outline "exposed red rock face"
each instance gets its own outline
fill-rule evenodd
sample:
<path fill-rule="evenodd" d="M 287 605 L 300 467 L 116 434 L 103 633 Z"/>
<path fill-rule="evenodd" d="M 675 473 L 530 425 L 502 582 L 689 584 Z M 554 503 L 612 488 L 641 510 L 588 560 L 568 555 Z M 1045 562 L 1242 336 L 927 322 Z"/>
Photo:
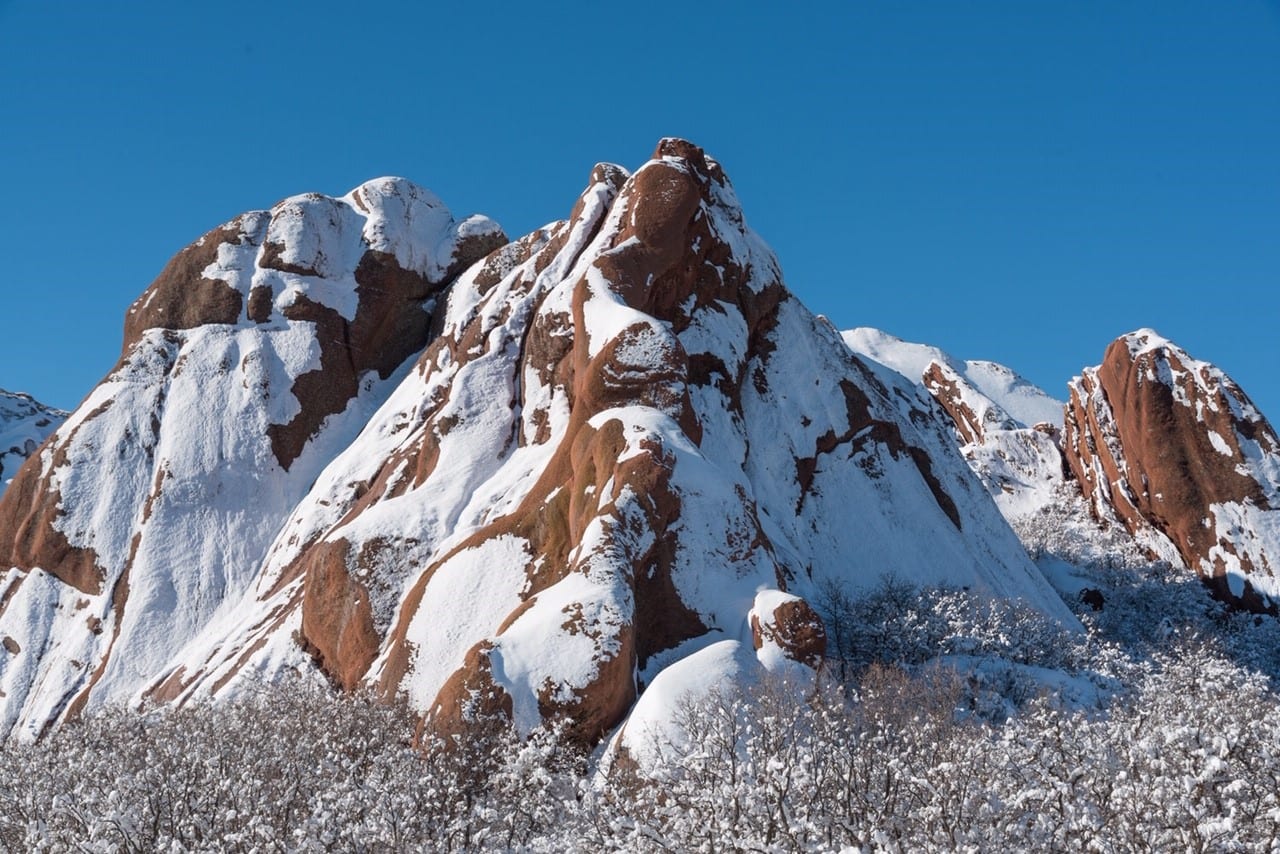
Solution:
<path fill-rule="evenodd" d="M 924 385 L 952 419 L 961 438 L 963 444 L 982 444 L 986 438 L 982 417 L 966 401 L 959 381 L 955 374 L 940 363 L 935 361 L 930 364 L 923 377 Z"/>
<path fill-rule="evenodd" d="M 206 324 L 235 324 L 240 317 L 244 301 L 241 292 L 224 280 L 204 277 L 204 272 L 217 260 L 219 249 L 225 244 L 238 245 L 247 238 L 245 218 L 241 217 L 207 233 L 173 257 L 153 282 L 126 312 L 122 353 L 128 353 L 146 329 L 186 330 Z"/>
<path fill-rule="evenodd" d="M 1110 344 L 1100 367 L 1088 369 L 1071 384 L 1063 441 L 1070 468 L 1098 516 L 1119 520 L 1152 549 L 1197 571 L 1228 601 L 1251 608 L 1274 607 L 1280 570 L 1280 544 L 1267 540 L 1268 525 L 1256 523 L 1280 507 L 1280 444 L 1272 427 L 1233 381 L 1214 366 L 1197 361 L 1150 330 L 1140 330 Z"/>
<path fill-rule="evenodd" d="M 93 550 L 71 544 L 55 523 L 60 514 L 61 493 L 54 480 L 56 470 L 68 464 L 68 445 L 74 441 L 79 429 L 77 424 L 60 444 L 55 441 L 52 464 L 46 471 L 32 461 L 21 468 L 0 502 L 0 566 L 44 569 L 65 583 L 85 593 L 100 593 L 104 580 L 104 573 Z M 82 423 L 90 423 L 108 411 L 111 402 L 105 402 L 85 415 Z"/>
<path fill-rule="evenodd" d="M 777 602 L 763 615 L 759 613 L 760 601 L 750 617 L 754 648 L 758 651 L 771 644 L 777 647 L 787 658 L 815 669 L 821 666 L 827 647 L 827 638 L 823 621 L 807 602 L 801 599 L 788 597 Z"/>
<path fill-rule="evenodd" d="M 303 590 L 300 638 L 320 666 L 339 686 L 349 689 L 355 686 L 376 657 L 381 639 L 375 629 L 367 590 L 349 575 L 346 563 L 348 544 L 340 540 L 319 551 L 314 558 L 305 579 Z"/>
<path fill-rule="evenodd" d="M 449 744 L 449 736 L 466 734 L 478 727 L 506 726 L 513 717 L 512 697 L 493 679 L 490 660 L 487 655 L 492 646 L 483 642 L 468 651 L 463 667 L 457 670 L 440 690 L 437 706 L 424 722 L 430 724 L 430 731 L 446 738 L 445 743 Z M 428 728 L 424 727 L 419 729 L 419 739 Z"/>
<path fill-rule="evenodd" d="M 319 367 L 298 377 L 292 390 L 303 409 L 285 425 L 271 425 L 270 432 L 273 449 L 282 467 L 288 469 L 326 417 L 343 410 L 358 391 L 359 380 L 367 371 L 375 371 L 383 380 L 408 357 L 419 352 L 427 342 L 432 315 L 418 308 L 427 300 L 438 296 L 452 279 L 431 282 L 422 274 L 401 268 L 394 255 L 369 249 L 363 254 L 354 272 L 358 302 L 355 318 L 350 322 L 332 308 L 301 297 L 281 313 L 290 320 L 310 321 L 316 324 L 316 337 L 321 346 Z M 451 276 L 463 261 L 472 261 L 504 242 L 499 234 L 473 244 L 468 251 L 479 255 L 465 255 L 446 273 Z"/>

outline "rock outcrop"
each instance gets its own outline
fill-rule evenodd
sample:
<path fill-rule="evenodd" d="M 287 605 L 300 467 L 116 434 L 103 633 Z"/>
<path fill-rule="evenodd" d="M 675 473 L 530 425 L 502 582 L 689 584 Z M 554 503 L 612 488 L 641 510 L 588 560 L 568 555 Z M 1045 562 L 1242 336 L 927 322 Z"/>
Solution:
<path fill-rule="evenodd" d="M 37 449 L 67 417 L 68 413 L 43 405 L 27 394 L 10 392 L 0 389 L 0 494 L 4 491 L 8 484 L 24 461 L 35 453 Z"/>
<path fill-rule="evenodd" d="M 449 292 L 439 335 L 357 441 L 328 467 L 282 529 L 238 621 L 206 645 L 193 647 L 153 684 L 153 697 L 180 701 L 233 689 L 239 681 L 292 660 L 298 642 L 333 683 L 348 688 L 368 683 L 387 695 L 405 694 L 435 727 L 450 730 L 481 714 L 503 715 L 525 730 L 548 716 L 567 716 L 582 740 L 593 741 L 619 722 L 660 670 L 710 644 L 726 642 L 741 652 L 725 659 L 767 669 L 780 659 L 816 663 L 823 641 L 804 598 L 825 581 L 866 588 L 890 571 L 923 582 L 948 582 L 1024 600 L 1071 621 L 1069 613 L 1033 568 L 921 396 L 899 377 L 861 362 L 784 288 L 775 257 L 749 229 L 721 167 L 690 143 L 667 139 L 638 172 L 598 165 L 570 215 L 505 247 L 464 273 Z M 757 618 L 762 638 L 757 656 L 751 615 L 762 590 L 793 601 Z"/>
<path fill-rule="evenodd" d="M 853 351 L 896 370 L 928 392 L 953 426 L 961 452 L 1008 520 L 1024 519 L 1059 500 L 1068 473 L 1060 446 L 1064 405 L 1002 364 L 986 361 L 961 361 L 936 348 L 903 341 L 881 331 L 865 327 L 843 332 L 844 340 Z"/>
<path fill-rule="evenodd" d="M 312 194 L 285 199 L 269 211 L 250 212 L 211 232 L 178 254 L 126 313 L 124 348 L 118 364 L 35 457 L 20 470 L 0 504 L 0 634 L 16 639 L 22 652 L 0 656 L 0 736 L 14 728 L 27 736 L 90 705 L 133 697 L 187 641 L 231 611 L 253 580 L 281 523 L 334 454 L 348 444 L 397 381 L 399 366 L 426 346 L 436 300 L 459 271 L 506 240 L 494 224 L 483 217 L 456 222 L 437 198 L 403 179 L 383 179 L 366 183 L 341 199 Z"/>
<path fill-rule="evenodd" d="M 131 311 L 122 363 L 20 475 L 0 511 L 0 600 L 0 628 L 22 651 L 0 658 L 0 726 L 28 733 L 106 699 L 178 704 L 231 695 L 256 681 L 299 670 L 338 686 L 406 696 L 429 726 L 448 733 L 496 715 L 526 731 L 548 717 L 566 717 L 580 740 L 593 743 L 644 703 L 643 716 L 672 714 L 654 687 L 661 674 L 695 670 L 705 682 L 815 667 L 826 643 L 820 620 L 807 603 L 823 585 L 870 589 L 886 574 L 1020 600 L 1074 625 L 964 461 L 932 398 L 896 373 L 857 357 L 786 289 L 775 257 L 750 229 L 721 166 L 687 141 L 665 139 L 638 171 L 600 164 L 567 218 L 506 244 L 487 221 L 455 223 L 429 195 L 402 182 L 374 182 L 339 200 L 307 195 L 235 221 L 180 255 Z"/>
<path fill-rule="evenodd" d="M 1186 352 L 1148 328 L 1121 337 L 1108 347 L 1101 366 L 1087 369 L 1071 382 L 1064 434 L 1066 458 L 1094 513 L 1101 519 L 1119 521 L 1155 554 L 1195 570 L 1225 600 L 1254 609 L 1274 610 L 1280 600 L 1280 443 L 1274 430 L 1236 383 L 1213 365 L 1192 359 Z"/>

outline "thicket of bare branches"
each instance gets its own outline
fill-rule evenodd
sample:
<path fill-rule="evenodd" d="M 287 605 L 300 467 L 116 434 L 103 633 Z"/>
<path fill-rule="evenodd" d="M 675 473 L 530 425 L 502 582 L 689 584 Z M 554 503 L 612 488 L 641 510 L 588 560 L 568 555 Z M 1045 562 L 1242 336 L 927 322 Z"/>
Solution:
<path fill-rule="evenodd" d="M 113 851 L 453 850 L 632 851 L 940 850 L 1263 851 L 1280 846 L 1280 706 L 1273 686 L 1280 646 L 1275 620 L 1227 613 L 1193 584 L 1169 583 L 1155 568 L 1112 568 L 1097 580 L 1108 603 L 1100 613 L 1081 607 L 1085 634 L 1067 632 L 1029 610 L 990 604 L 956 590 L 916 590 L 888 579 L 879 590 L 855 600 L 829 589 L 820 603 L 832 634 L 831 659 L 816 690 L 766 684 L 689 699 L 678 712 L 690 749 L 666 749 L 663 767 L 640 770 L 620 762 L 607 769 L 563 743 L 554 728 L 522 738 L 495 724 L 467 740 L 412 745 L 416 719 L 405 710 L 302 685 L 268 688 L 220 706 L 152 713 L 111 711 L 59 729 L 37 744 L 0 746 L 0 850 Z"/>

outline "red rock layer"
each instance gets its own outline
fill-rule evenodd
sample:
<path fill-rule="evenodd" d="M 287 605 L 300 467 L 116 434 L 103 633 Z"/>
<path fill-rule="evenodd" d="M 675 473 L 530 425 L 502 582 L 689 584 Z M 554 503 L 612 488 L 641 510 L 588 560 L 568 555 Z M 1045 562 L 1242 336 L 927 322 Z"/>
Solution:
<path fill-rule="evenodd" d="M 1152 528 L 1169 539 L 1185 563 L 1208 579 L 1221 578 L 1226 570 L 1224 556 L 1235 556 L 1244 572 L 1269 575 L 1280 567 L 1257 565 L 1258 555 L 1241 548 L 1233 538 L 1221 535 L 1213 506 L 1238 502 L 1264 510 L 1271 508 L 1266 489 L 1253 472 L 1245 443 L 1268 456 L 1280 451 L 1275 432 L 1235 383 L 1212 367 L 1190 359 L 1185 352 L 1146 333 L 1134 333 L 1110 344 L 1100 367 L 1087 370 L 1071 384 L 1063 441 L 1066 460 L 1096 512 L 1113 515 L 1135 534 Z M 1252 591 L 1232 596 L 1221 581 L 1214 587 L 1236 603 L 1256 607 L 1263 603 Z"/>

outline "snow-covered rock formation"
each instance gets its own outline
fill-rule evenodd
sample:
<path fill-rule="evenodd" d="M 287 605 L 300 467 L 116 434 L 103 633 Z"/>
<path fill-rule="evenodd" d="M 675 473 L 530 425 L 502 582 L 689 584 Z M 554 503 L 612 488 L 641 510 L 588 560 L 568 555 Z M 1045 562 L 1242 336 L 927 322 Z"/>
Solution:
<path fill-rule="evenodd" d="M 1192 568 L 1226 600 L 1255 609 L 1274 609 L 1280 601 L 1280 441 L 1271 426 L 1236 383 L 1214 365 L 1196 360 L 1151 329 L 1142 329 L 1119 338 L 1109 346 L 1101 365 L 1087 369 L 1071 382 L 1064 435 L 1067 462 L 1097 517 L 1124 524 L 1145 547 L 1166 560 Z"/>
<path fill-rule="evenodd" d="M 463 275 L 449 293 L 440 335 L 357 441 L 331 464 L 283 528 L 238 622 L 185 653 L 152 691 L 157 699 L 195 697 L 291 660 L 299 638 L 316 663 L 339 685 L 374 684 L 387 694 L 403 692 L 440 727 L 455 727 L 479 709 L 510 717 L 524 729 L 553 713 L 571 716 L 581 736 L 592 740 L 617 723 L 660 670 L 722 641 L 762 667 L 775 661 L 787 629 L 753 632 L 751 616 L 761 591 L 789 591 L 802 598 L 827 579 L 865 588 L 889 571 L 919 582 L 946 582 L 1020 599 L 1071 621 L 955 452 L 950 437 L 909 383 L 852 357 L 829 325 L 813 317 L 785 290 L 774 256 L 748 228 L 721 168 L 693 145 L 669 139 L 634 176 L 615 166 L 598 166 L 570 216 L 505 247 Z M 793 656 L 810 660 L 816 640 L 807 634 Z"/>
<path fill-rule="evenodd" d="M 395 384 L 401 364 L 427 344 L 435 300 L 458 272 L 506 239 L 483 217 L 457 222 L 435 196 L 400 178 L 367 182 L 340 199 L 313 194 L 285 199 L 269 211 L 250 212 L 209 233 L 176 256 L 127 312 L 123 350 L 118 364 L 14 480 L 0 504 L 0 735 L 16 727 L 27 736 L 88 706 L 131 697 L 212 620 L 235 609 L 281 525 L 327 462 L 352 439 Z"/>
<path fill-rule="evenodd" d="M 30 457 L 45 440 L 67 417 L 68 413 L 43 405 L 27 394 L 10 392 L 0 389 L 0 494 L 4 491 L 23 461 Z"/>
<path fill-rule="evenodd" d="M 1067 473 L 1060 444 L 1064 404 L 1001 364 L 988 361 L 961 361 L 934 347 L 907 342 L 876 329 L 864 327 L 843 332 L 843 339 L 853 351 L 889 367 L 926 389 L 954 424 L 960 450 L 1008 520 L 1026 517 L 1058 500 Z"/>
<path fill-rule="evenodd" d="M 722 168 L 690 143 L 667 139 L 638 171 L 599 165 L 569 216 L 507 245 L 486 219 L 456 223 L 430 194 L 401 181 L 373 181 L 341 199 L 305 195 L 237 220 L 182 252 L 130 311 L 123 360 L 0 500 L 0 631 L 19 651 L 0 655 L 0 729 L 35 735 L 46 725 L 113 699 L 179 704 L 224 695 L 289 670 L 324 675 L 333 685 L 405 695 L 435 729 L 452 732 L 489 713 L 528 729 L 548 716 L 566 716 L 580 739 L 593 742 L 635 711 L 647 720 L 670 715 L 675 689 L 644 693 L 649 686 L 741 680 L 815 664 L 826 640 L 811 598 L 826 584 L 854 591 L 875 586 L 884 574 L 1020 601 L 1074 626 L 1074 618 L 1041 576 L 956 448 L 950 425 L 927 393 L 895 372 L 851 353 L 835 330 L 789 294 L 773 254 L 749 228 Z"/>

